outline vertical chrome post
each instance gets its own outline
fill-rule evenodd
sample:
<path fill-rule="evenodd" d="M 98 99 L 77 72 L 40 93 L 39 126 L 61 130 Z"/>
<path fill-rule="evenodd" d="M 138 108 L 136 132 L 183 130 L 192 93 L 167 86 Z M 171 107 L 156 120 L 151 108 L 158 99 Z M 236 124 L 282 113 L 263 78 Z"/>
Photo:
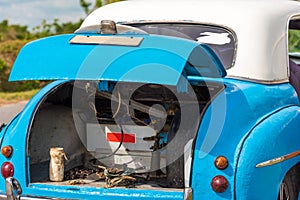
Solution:
<path fill-rule="evenodd" d="M 20 198 L 21 193 L 22 195 L 22 190 L 20 185 L 18 181 L 14 178 L 12 177 L 10 177 L 6 179 L 6 190 L 7 200 L 19 200 Z"/>
<path fill-rule="evenodd" d="M 188 187 L 184 189 L 184 200 L 192 200 L 192 188 Z"/>

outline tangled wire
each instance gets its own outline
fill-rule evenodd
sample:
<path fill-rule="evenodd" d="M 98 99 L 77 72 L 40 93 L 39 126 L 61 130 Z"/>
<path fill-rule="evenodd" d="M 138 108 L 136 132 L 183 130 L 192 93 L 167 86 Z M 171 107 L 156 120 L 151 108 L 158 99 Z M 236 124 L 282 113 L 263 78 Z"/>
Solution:
<path fill-rule="evenodd" d="M 136 180 L 137 179 L 129 175 L 132 173 L 129 171 L 125 171 L 121 169 L 115 168 L 108 168 L 101 166 L 97 166 L 100 168 L 104 170 L 104 174 L 106 182 L 106 186 L 104 187 L 108 188 L 122 186 L 129 187 L 133 187 Z"/>

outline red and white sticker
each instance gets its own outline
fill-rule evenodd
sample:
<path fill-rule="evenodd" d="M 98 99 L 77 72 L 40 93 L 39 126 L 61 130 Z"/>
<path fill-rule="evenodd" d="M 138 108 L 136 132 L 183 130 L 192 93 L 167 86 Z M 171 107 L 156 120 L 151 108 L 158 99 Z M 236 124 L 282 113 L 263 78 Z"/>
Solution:
<path fill-rule="evenodd" d="M 122 140 L 122 133 L 116 132 L 107 132 L 106 134 L 106 138 L 108 142 L 121 142 Z M 135 144 L 136 142 L 136 136 L 135 134 L 127 133 L 123 133 L 123 143 L 131 143 Z"/>

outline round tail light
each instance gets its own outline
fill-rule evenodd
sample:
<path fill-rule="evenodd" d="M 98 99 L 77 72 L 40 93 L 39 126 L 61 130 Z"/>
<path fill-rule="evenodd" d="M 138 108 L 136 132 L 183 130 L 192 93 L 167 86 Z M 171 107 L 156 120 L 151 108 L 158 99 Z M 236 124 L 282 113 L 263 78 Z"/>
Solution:
<path fill-rule="evenodd" d="M 4 146 L 1 150 L 2 153 L 5 157 L 9 158 L 12 154 L 13 150 L 11 146 Z"/>
<path fill-rule="evenodd" d="M 220 156 L 216 158 L 215 161 L 215 165 L 218 169 L 223 170 L 227 168 L 228 166 L 228 162 L 227 158 L 223 156 Z"/>
<path fill-rule="evenodd" d="M 218 193 L 222 193 L 225 192 L 228 187 L 228 181 L 224 176 L 218 175 L 213 178 L 211 182 L 211 186 L 214 191 Z"/>
<path fill-rule="evenodd" d="M 5 179 L 9 177 L 12 177 L 14 174 L 14 167 L 12 163 L 8 162 L 4 162 L 2 165 L 1 169 L 1 173 L 2 175 Z"/>

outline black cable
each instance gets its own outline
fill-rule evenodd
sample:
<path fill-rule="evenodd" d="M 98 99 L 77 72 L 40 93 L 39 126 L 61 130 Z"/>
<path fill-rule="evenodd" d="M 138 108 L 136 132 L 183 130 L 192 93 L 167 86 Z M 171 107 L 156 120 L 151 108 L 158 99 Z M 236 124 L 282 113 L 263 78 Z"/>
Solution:
<path fill-rule="evenodd" d="M 119 125 L 121 130 L 121 140 L 117 148 L 116 149 L 116 150 L 109 154 L 102 157 L 96 159 L 100 160 L 111 157 L 111 156 L 115 155 L 115 153 L 119 150 L 123 143 L 124 137 L 124 133 L 121 125 Z"/>

